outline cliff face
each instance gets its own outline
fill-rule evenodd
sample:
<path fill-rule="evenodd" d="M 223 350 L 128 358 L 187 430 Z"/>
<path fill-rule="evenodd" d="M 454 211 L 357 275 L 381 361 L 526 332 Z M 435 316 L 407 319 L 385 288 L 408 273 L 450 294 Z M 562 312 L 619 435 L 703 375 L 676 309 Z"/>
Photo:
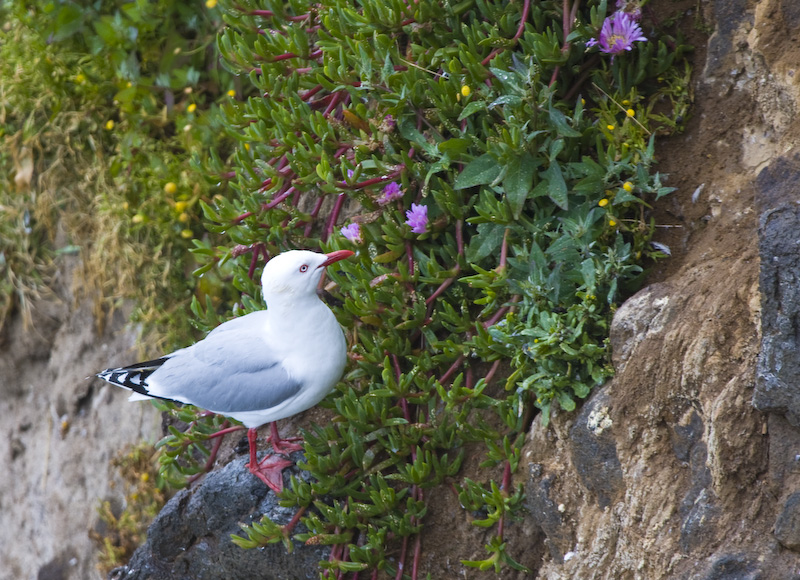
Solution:
<path fill-rule="evenodd" d="M 160 417 L 151 405 L 130 405 L 121 389 L 106 387 L 93 378 L 95 372 L 136 354 L 133 333 L 122 331 L 124 316 L 119 312 L 102 335 L 98 335 L 90 300 L 76 304 L 71 290 L 77 257 L 61 256 L 52 291 L 33 305 L 33 328 L 25 328 L 17 316 L 0 335 L 0 412 L 4 444 L 2 452 L 3 470 L 0 480 L 0 509 L 3 524 L 0 528 L 0 576 L 3 580 L 32 579 L 97 579 L 95 547 L 88 533 L 102 526 L 97 514 L 100 501 L 108 501 L 117 513 L 126 500 L 119 479 L 110 466 L 111 459 L 143 440 L 154 442 L 161 436 Z"/>
<path fill-rule="evenodd" d="M 797 493 L 800 414 L 798 403 L 798 199 L 800 184 L 796 110 L 799 95 L 796 37 L 800 19 L 800 6 L 790 2 L 727 2 L 719 0 L 705 7 L 716 27 L 708 42 L 705 68 L 697 70 L 695 117 L 686 135 L 664 144 L 661 167 L 681 190 L 662 205 L 658 224 L 680 226 L 660 230 L 655 239 L 672 247 L 673 259 L 651 275 L 652 282 L 618 310 L 611 331 L 616 377 L 592 395 L 576 415 L 559 415 L 547 430 L 534 423 L 528 444 L 527 503 L 546 540 L 547 551 L 538 578 L 796 578 L 800 535 L 800 500 Z"/>
<path fill-rule="evenodd" d="M 658 203 L 656 240 L 671 247 L 672 258 L 654 267 L 647 286 L 618 309 L 611 333 L 617 375 L 572 414 L 556 413 L 547 429 L 534 420 L 516 479 L 526 486 L 528 516 L 506 530 L 510 553 L 544 579 L 587 578 L 794 578 L 800 551 L 800 398 L 797 384 L 800 299 L 800 233 L 800 150 L 797 143 L 800 70 L 800 5 L 791 0 L 716 0 L 703 4 L 701 19 L 715 28 L 710 38 L 696 38 L 693 117 L 685 134 L 661 142 L 659 168 L 679 191 Z M 107 461 L 128 443 L 158 437 L 158 416 L 148 405 L 127 405 L 124 394 L 83 378 L 133 352 L 131 336 L 110 330 L 98 338 L 87 305 L 74 309 L 65 289 L 60 302 L 42 301 L 35 333 L 12 325 L 6 333 L 0 358 L 0 402 L 8 444 L 6 455 L 10 471 L 0 479 L 0 506 L 5 520 L 21 524 L 0 528 L 0 578 L 92 578 L 94 557 L 86 531 L 96 524 L 97 499 L 121 500 Z M 150 539 L 119 578 L 182 578 L 188 567 L 185 549 L 205 554 L 218 577 L 233 577 L 243 561 L 227 540 L 238 524 L 271 508 L 242 475 L 238 460 L 194 488 L 176 496 L 154 526 Z M 459 559 L 481 557 L 483 539 L 450 495 L 429 495 L 431 521 L 423 540 L 423 566 L 436 578 L 464 577 Z M 251 552 L 266 559 L 247 573 L 252 578 L 304 577 L 302 572 L 279 569 L 279 553 Z M 203 515 L 202 506 L 219 497 L 242 499 L 223 522 Z M 192 521 L 192 530 L 173 523 Z"/>

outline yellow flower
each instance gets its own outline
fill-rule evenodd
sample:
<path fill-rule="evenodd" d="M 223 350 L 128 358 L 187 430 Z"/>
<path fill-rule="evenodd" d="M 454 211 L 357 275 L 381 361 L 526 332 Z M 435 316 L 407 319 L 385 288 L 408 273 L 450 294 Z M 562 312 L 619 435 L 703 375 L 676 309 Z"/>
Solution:
<path fill-rule="evenodd" d="M 461 95 L 466 98 L 467 97 L 471 94 L 471 88 L 467 85 L 463 85 L 461 88 Z"/>
<path fill-rule="evenodd" d="M 189 239 L 193 237 L 193 233 L 191 229 L 185 229 L 181 231 L 181 237 L 185 239 Z"/>
<path fill-rule="evenodd" d="M 250 146 L 249 143 L 245 143 L 244 146 L 245 150 L 249 151 L 250 150 Z"/>
<path fill-rule="evenodd" d="M 617 225 L 617 222 L 613 219 L 609 219 L 609 226 L 613 227 Z"/>
<path fill-rule="evenodd" d="M 123 210 L 128 210 L 129 208 L 129 204 L 126 200 L 122 205 Z"/>
<path fill-rule="evenodd" d="M 626 113 L 628 117 L 633 117 L 635 116 L 635 112 L 634 110 L 629 108 L 630 109 L 627 109 Z"/>
<path fill-rule="evenodd" d="M 132 221 L 134 224 L 138 224 L 144 222 L 145 218 L 144 214 L 138 213 L 137 214 L 133 216 Z"/>
<path fill-rule="evenodd" d="M 628 106 L 632 103 L 628 100 L 626 99 L 622 101 L 622 105 L 624 106 Z"/>
<path fill-rule="evenodd" d="M 190 217 L 186 212 L 182 212 L 178 217 L 178 219 L 181 223 L 185 223 L 189 222 L 191 218 Z"/>
<path fill-rule="evenodd" d="M 115 125 L 115 124 L 113 120 L 109 119 L 105 124 L 105 129 L 110 131 L 111 129 L 112 131 Z"/>
<path fill-rule="evenodd" d="M 210 9 L 213 9 L 217 4 L 217 0 L 206 0 L 206 7 Z"/>
<path fill-rule="evenodd" d="M 615 125 L 611 124 L 610 124 L 606 126 L 609 131 L 613 131 L 615 129 Z"/>
<path fill-rule="evenodd" d="M 192 113 L 194 113 L 197 107 L 196 104 L 192 103 L 187 107 L 187 112 Z"/>
<path fill-rule="evenodd" d="M 232 89 L 227 92 L 228 96 L 233 97 L 237 96 L 236 95 L 236 91 L 233 89 Z"/>
<path fill-rule="evenodd" d="M 176 202 L 175 207 L 176 212 L 181 213 L 183 213 L 186 209 L 188 205 L 188 203 L 184 201 L 180 201 Z"/>
<path fill-rule="evenodd" d="M 173 182 L 169 182 L 164 185 L 164 192 L 170 195 L 176 193 L 177 189 L 177 185 Z"/>
<path fill-rule="evenodd" d="M 151 476 L 147 473 L 142 473 L 140 476 L 140 480 L 145 483 L 149 481 L 150 477 Z"/>
<path fill-rule="evenodd" d="M 625 191 L 630 193 L 631 192 L 633 191 L 634 187 L 632 183 L 628 181 L 626 181 L 622 186 Z"/>
<path fill-rule="evenodd" d="M 75 79 L 74 79 L 76 83 L 81 84 L 85 83 L 86 79 L 85 75 L 82 73 L 78 73 L 75 77 Z"/>
<path fill-rule="evenodd" d="M 609 202 L 610 201 L 606 198 L 602 198 L 604 199 L 599 200 L 598 205 L 601 207 L 605 207 Z"/>

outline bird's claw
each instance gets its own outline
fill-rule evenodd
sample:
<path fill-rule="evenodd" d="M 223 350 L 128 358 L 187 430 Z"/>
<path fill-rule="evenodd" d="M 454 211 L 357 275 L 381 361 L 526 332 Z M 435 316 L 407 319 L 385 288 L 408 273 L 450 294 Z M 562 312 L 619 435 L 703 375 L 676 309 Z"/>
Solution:
<path fill-rule="evenodd" d="M 282 473 L 285 468 L 294 464 L 292 462 L 277 455 L 269 455 L 254 465 L 249 461 L 247 465 L 250 472 L 257 477 L 276 493 L 282 492 L 283 488 L 283 478 Z"/>

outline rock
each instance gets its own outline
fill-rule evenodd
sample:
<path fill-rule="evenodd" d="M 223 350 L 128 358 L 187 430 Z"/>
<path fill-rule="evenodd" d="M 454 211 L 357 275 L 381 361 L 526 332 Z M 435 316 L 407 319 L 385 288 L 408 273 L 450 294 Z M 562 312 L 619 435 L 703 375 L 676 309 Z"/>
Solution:
<path fill-rule="evenodd" d="M 758 563 L 758 558 L 749 556 L 744 554 L 727 554 L 721 556 L 711 563 L 707 570 L 703 575 L 695 577 L 691 580 L 759 580 L 764 578 L 761 567 Z"/>
<path fill-rule="evenodd" d="M 245 466 L 246 459 L 240 458 L 211 473 L 196 487 L 179 492 L 163 508 L 149 528 L 146 542 L 134 554 L 127 566 L 114 570 L 109 576 L 110 580 L 221 580 L 245 578 L 252 580 L 304 580 L 318 577 L 317 562 L 328 557 L 329 549 L 323 546 L 308 547 L 296 542 L 290 555 L 282 543 L 270 544 L 262 548 L 245 550 L 231 542 L 231 534 L 242 535 L 240 523 L 248 524 L 261 519 L 262 514 L 267 514 L 274 521 L 282 525 L 288 523 L 294 514 L 293 510 L 280 507 L 278 498 L 259 480 L 251 475 Z"/>
<path fill-rule="evenodd" d="M 556 562 L 563 563 L 565 554 L 571 549 L 572 540 L 568 528 L 564 526 L 563 515 L 565 508 L 564 504 L 558 504 L 550 498 L 550 491 L 554 482 L 554 476 L 542 477 L 542 466 L 538 464 L 531 464 L 529 480 L 526 489 L 526 506 L 534 522 L 544 533 L 551 558 Z"/>
<path fill-rule="evenodd" d="M 608 507 L 624 490 L 623 476 L 614 438 L 609 431 L 614 424 L 609 415 L 610 400 L 605 389 L 599 389 L 583 407 L 569 433 L 571 444 L 572 460 L 581 483 L 596 496 L 598 504 L 601 508 Z"/>
<path fill-rule="evenodd" d="M 760 172 L 756 181 L 756 199 L 759 216 L 759 249 L 761 257 L 760 285 L 762 294 L 762 345 L 758 363 L 757 381 L 752 403 L 760 410 L 782 413 L 795 426 L 800 426 L 800 391 L 795 386 L 800 373 L 800 304 L 800 263 L 797 259 L 800 243 L 796 234 L 800 229 L 800 208 L 795 199 L 795 193 L 800 185 L 800 155 L 776 159 L 771 165 Z"/>
<path fill-rule="evenodd" d="M 774 533 L 779 542 L 785 547 L 794 551 L 800 551 L 800 492 L 795 492 L 789 496 L 785 502 L 782 510 L 776 521 Z"/>

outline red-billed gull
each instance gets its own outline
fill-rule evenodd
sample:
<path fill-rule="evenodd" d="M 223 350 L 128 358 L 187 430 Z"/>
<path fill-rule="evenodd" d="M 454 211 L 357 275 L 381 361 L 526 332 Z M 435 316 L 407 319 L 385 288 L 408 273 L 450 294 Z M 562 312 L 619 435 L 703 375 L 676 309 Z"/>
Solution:
<path fill-rule="evenodd" d="M 346 363 L 346 342 L 341 328 L 332 312 L 316 295 L 319 282 L 327 266 L 354 254 L 349 250 L 340 250 L 326 254 L 294 249 L 274 257 L 266 264 L 262 276 L 262 292 L 268 308 L 226 322 L 214 329 L 200 342 L 157 359 L 101 372 L 97 376 L 110 383 L 133 391 L 129 400 L 160 399 L 188 404 L 238 420 L 247 427 L 250 446 L 249 470 L 275 491 L 282 490 L 282 470 L 291 463 L 274 454 L 258 462 L 256 456 L 256 428 L 306 410 L 317 404 L 330 392 L 341 377 Z M 282 448 L 273 422 L 271 439 L 275 453 L 298 447 L 284 444 Z"/>

